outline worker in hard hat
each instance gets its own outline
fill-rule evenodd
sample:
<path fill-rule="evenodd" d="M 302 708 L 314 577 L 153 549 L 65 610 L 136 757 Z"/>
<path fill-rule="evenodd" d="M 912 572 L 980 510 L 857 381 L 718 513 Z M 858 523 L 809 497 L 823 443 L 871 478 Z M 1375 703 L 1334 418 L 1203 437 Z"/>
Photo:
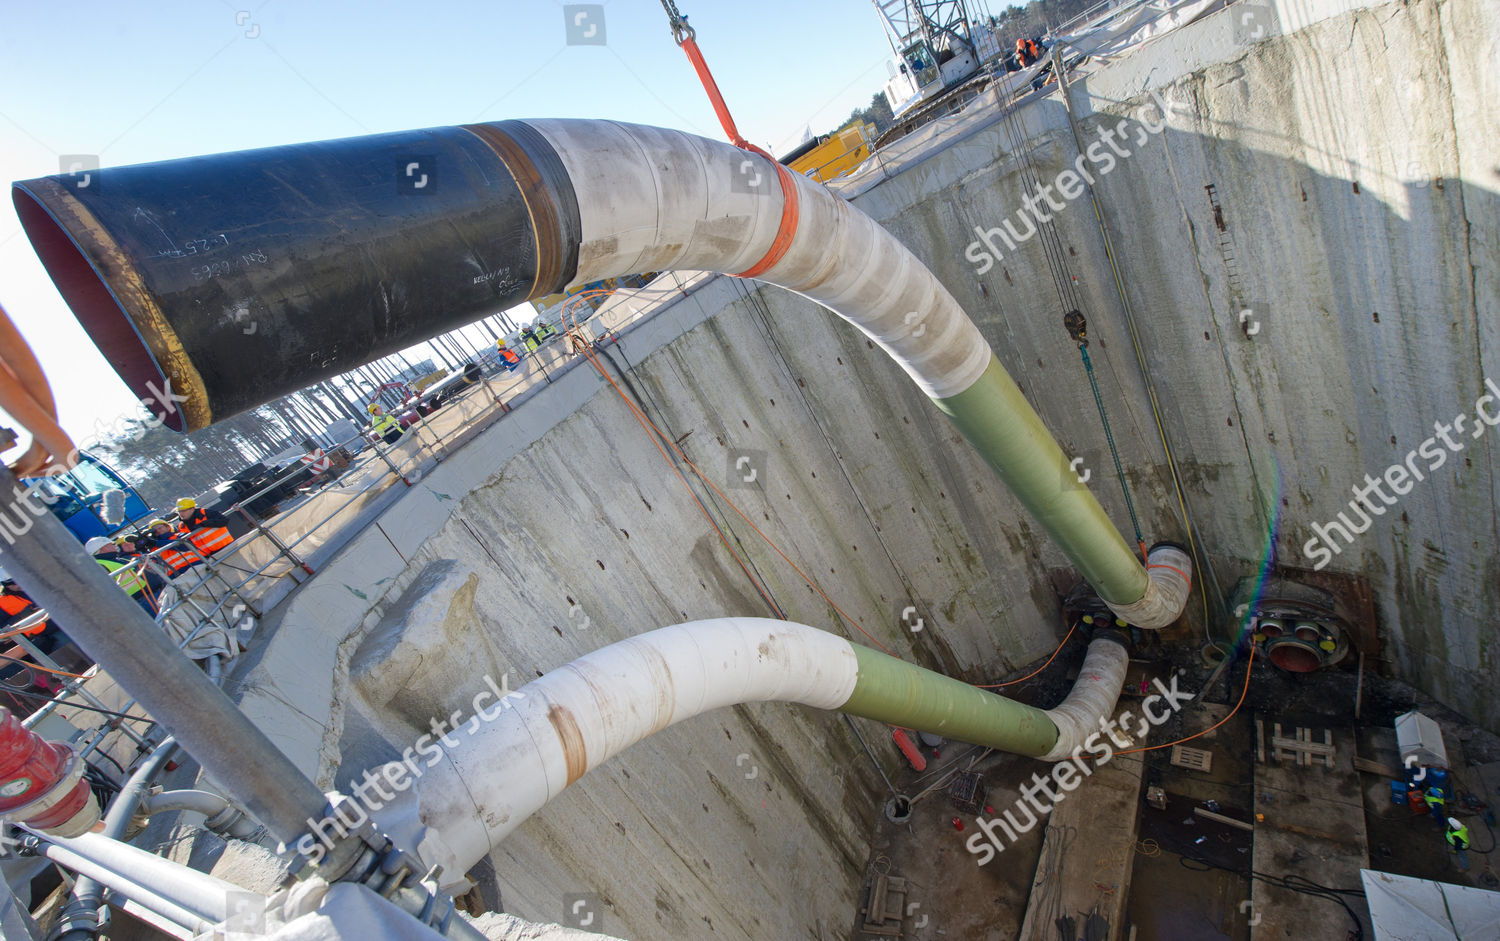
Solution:
<path fill-rule="evenodd" d="M 1016 57 L 1021 67 L 1026 68 L 1038 61 L 1041 57 L 1040 51 L 1036 43 L 1028 38 L 1018 38 L 1016 42 Z"/>
<path fill-rule="evenodd" d="M 505 368 L 509 371 L 513 371 L 520 365 L 520 357 L 513 350 L 508 347 L 504 339 L 497 341 L 497 348 Z"/>
<path fill-rule="evenodd" d="M 533 330 L 531 326 L 526 326 L 521 329 L 520 334 L 520 338 L 525 349 L 529 352 L 537 350 L 540 345 L 540 339 Z"/>
<path fill-rule="evenodd" d="M 386 413 L 384 409 L 377 403 L 371 403 L 368 408 L 369 413 L 372 417 L 371 422 L 372 430 L 376 436 L 382 438 L 387 445 L 393 445 L 402 437 L 403 430 L 398 420 Z"/>
<path fill-rule="evenodd" d="M 145 551 L 137 534 L 128 532 L 115 537 L 114 541 L 118 549 L 118 554 L 121 559 L 129 561 L 145 555 Z"/>
<path fill-rule="evenodd" d="M 206 557 L 225 549 L 232 543 L 233 538 L 227 527 L 228 520 L 220 513 L 199 507 L 193 498 L 185 497 L 177 500 L 178 532 L 183 536 Z"/>
<path fill-rule="evenodd" d="M 155 574 L 145 570 L 142 565 L 129 562 L 120 557 L 119 548 L 111 539 L 97 535 L 86 542 L 84 548 L 113 578 L 116 583 L 151 616 L 155 617 L 158 611 L 156 600 L 165 583 Z"/>
<path fill-rule="evenodd" d="M 1445 809 L 1446 798 L 1440 786 L 1433 785 L 1426 789 L 1423 796 L 1429 812 L 1437 821 L 1440 825 L 1444 824 L 1446 816 Z"/>
<path fill-rule="evenodd" d="M 137 539 L 137 546 L 145 553 L 149 553 L 152 561 L 159 563 L 168 577 L 176 577 L 202 561 L 197 552 L 182 549 L 184 540 L 172 523 L 159 518 L 149 521 L 146 532 Z"/>
<path fill-rule="evenodd" d="M 1452 852 L 1456 854 L 1459 866 L 1462 871 L 1469 871 L 1469 863 L 1466 852 L 1469 845 L 1469 834 L 1468 827 L 1453 817 L 1447 817 L 1446 822 L 1446 839 Z"/>

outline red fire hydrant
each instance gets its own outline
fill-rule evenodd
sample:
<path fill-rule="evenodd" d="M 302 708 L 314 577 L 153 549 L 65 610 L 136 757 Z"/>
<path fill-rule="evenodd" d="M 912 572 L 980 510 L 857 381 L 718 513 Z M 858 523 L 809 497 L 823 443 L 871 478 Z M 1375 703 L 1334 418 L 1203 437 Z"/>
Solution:
<path fill-rule="evenodd" d="M 99 819 L 100 810 L 87 781 L 83 779 L 84 763 L 68 745 L 46 741 L 28 729 L 7 709 L 0 707 L 0 817 L 9 818 L 56 836 L 73 837 L 88 832 Z"/>

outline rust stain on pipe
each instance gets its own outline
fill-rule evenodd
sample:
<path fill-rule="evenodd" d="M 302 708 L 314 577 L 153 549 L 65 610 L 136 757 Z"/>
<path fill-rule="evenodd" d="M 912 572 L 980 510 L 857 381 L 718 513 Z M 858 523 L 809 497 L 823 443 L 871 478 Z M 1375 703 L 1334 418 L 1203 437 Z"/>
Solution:
<path fill-rule="evenodd" d="M 551 705 L 546 716 L 554 729 L 564 752 L 567 770 L 567 779 L 566 786 L 570 786 L 580 778 L 588 769 L 586 750 L 583 738 L 576 720 L 568 709 L 560 705 Z"/>

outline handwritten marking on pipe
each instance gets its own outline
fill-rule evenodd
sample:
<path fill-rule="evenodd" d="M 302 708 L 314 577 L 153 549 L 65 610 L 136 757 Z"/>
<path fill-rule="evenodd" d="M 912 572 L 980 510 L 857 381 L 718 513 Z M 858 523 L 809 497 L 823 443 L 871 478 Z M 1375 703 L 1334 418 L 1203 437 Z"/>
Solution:
<path fill-rule="evenodd" d="M 903 319 L 903 323 L 910 327 L 914 322 L 917 326 L 911 335 L 914 338 L 921 338 L 925 333 L 925 324 L 926 314 L 918 311 L 909 311 Z"/>
<path fill-rule="evenodd" d="M 241 10 L 236 12 L 235 21 L 237 26 L 244 26 L 249 22 L 251 27 L 245 31 L 244 37 L 251 39 L 258 38 L 260 31 L 259 25 L 251 22 L 251 15 L 250 11 Z"/>
<path fill-rule="evenodd" d="M 604 7 L 600 4 L 572 4 L 563 6 L 566 42 L 569 45 L 606 45 Z"/>
<path fill-rule="evenodd" d="M 1239 913 L 1244 914 L 1248 909 L 1252 910 L 1252 913 L 1248 923 L 1251 927 L 1257 926 L 1261 920 L 1261 915 L 1253 911 L 1253 904 L 1253 900 L 1247 899 L 1240 902 L 1239 907 Z"/>
<path fill-rule="evenodd" d="M 916 617 L 914 623 L 912 620 L 912 615 L 916 615 L 918 611 L 917 607 L 913 606 L 906 606 L 901 613 L 901 621 L 903 625 L 908 626 L 912 633 L 917 633 L 922 631 L 925 626 L 925 621 L 921 616 Z"/>
<path fill-rule="evenodd" d="M 747 761 L 753 760 L 748 753 L 740 753 L 736 758 L 736 763 L 737 767 L 741 767 Z M 751 770 L 744 774 L 745 780 L 754 780 L 758 775 L 758 765 L 752 764 Z"/>
<path fill-rule="evenodd" d="M 1085 468 L 1082 474 L 1078 474 L 1078 467 L 1084 463 L 1084 458 L 1080 457 L 1076 457 L 1069 462 L 1069 470 L 1075 474 L 1077 483 L 1084 484 L 1088 482 L 1091 476 L 1091 469 Z"/>

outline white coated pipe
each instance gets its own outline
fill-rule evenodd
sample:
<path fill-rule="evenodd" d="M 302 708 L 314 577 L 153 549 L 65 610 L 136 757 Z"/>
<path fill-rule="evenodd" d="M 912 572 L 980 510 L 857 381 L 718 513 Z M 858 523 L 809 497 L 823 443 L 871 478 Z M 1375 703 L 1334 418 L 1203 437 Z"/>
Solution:
<path fill-rule="evenodd" d="M 113 840 L 96 833 L 87 833 L 75 838 L 60 838 L 39 834 L 45 842 L 43 853 L 55 861 L 150 907 L 152 899 L 131 893 L 132 887 L 168 901 L 211 925 L 222 922 L 231 914 L 227 899 L 230 892 L 246 895 L 248 891 L 226 881 L 171 861 L 133 846 Z M 170 911 L 160 913 L 177 920 Z"/>
<path fill-rule="evenodd" d="M 423 861 L 457 877 L 490 852 L 517 827 L 584 774 L 636 742 L 679 721 L 717 708 L 749 702 L 781 701 L 872 716 L 861 709 L 876 699 L 919 707 L 940 732 L 942 721 L 955 720 L 975 691 L 964 684 L 905 664 L 897 676 L 868 662 L 895 662 L 826 632 L 791 622 L 754 618 L 722 618 L 667 627 L 612 644 L 554 670 L 509 695 L 505 701 L 476 707 L 475 718 L 442 738 L 442 748 L 411 750 L 403 777 L 415 772 L 418 816 L 427 829 L 417 848 Z M 1044 712 L 993 696 L 996 713 L 986 719 L 1002 748 L 1014 728 L 1050 721 L 1061 734 L 1046 760 L 1068 758 L 1113 710 L 1124 680 L 1125 649 L 1110 639 L 1096 639 L 1090 646 L 1077 687 L 1058 708 Z M 387 832 L 409 831 L 409 802 L 374 810 L 372 814 Z M 434 754 L 424 765 L 415 755 Z M 392 781 L 400 763 L 384 775 Z M 881 693 L 885 684 L 901 687 Z"/>
<path fill-rule="evenodd" d="M 730 145 L 667 129 L 599 120 L 527 120 L 550 142 L 566 169 L 576 195 L 582 229 L 575 284 L 644 271 L 680 270 L 743 271 L 760 261 L 770 249 L 781 222 L 783 201 L 776 165 Z M 850 321 L 881 345 L 931 398 L 947 398 L 972 386 L 989 366 L 991 351 L 983 336 L 949 292 L 911 252 L 871 218 L 808 177 L 786 171 L 798 194 L 799 215 L 795 235 L 781 260 L 754 278 L 803 294 Z"/>
<path fill-rule="evenodd" d="M 740 272 L 810 298 L 852 323 L 886 351 L 931 399 L 979 417 L 956 421 L 1117 614 L 1138 627 L 1159 630 L 1177 621 L 1187 593 L 1174 591 L 1179 577 L 1153 568 L 1144 572 L 1091 493 L 1052 484 L 1073 475 L 1061 473 L 1067 459 L 993 354 L 982 333 L 936 276 L 886 229 L 819 183 L 731 145 L 668 129 L 598 120 L 527 120 L 558 154 L 576 198 L 581 229 L 574 285 L 645 271 L 684 270 Z M 783 181 L 795 191 L 796 217 L 783 256 L 761 269 L 775 248 L 787 205 Z M 968 426 L 974 422 L 999 436 L 982 444 Z M 1192 565 L 1185 555 L 1172 569 L 1189 577 Z"/>
<path fill-rule="evenodd" d="M 1128 653 L 1122 645 L 1114 640 L 1100 638 L 1091 642 L 1075 685 L 1063 702 L 1046 713 L 1057 727 L 1059 734 L 1057 744 L 1040 760 L 1059 761 L 1069 758 L 1082 748 L 1088 738 L 1102 729 L 1101 720 L 1111 717 L 1122 690 L 1128 662 Z"/>
<path fill-rule="evenodd" d="M 456 732 L 457 745 L 443 748 L 443 760 L 424 771 L 417 785 L 423 822 L 429 829 L 418 850 L 423 860 L 456 878 L 493 850 L 508 834 L 585 773 L 631 745 L 679 721 L 719 708 L 748 702 L 792 702 L 832 710 L 849 700 L 857 680 L 856 655 L 848 640 L 800 624 L 757 618 L 722 618 L 667 627 L 621 641 L 558 668 L 511 694 L 504 708 L 488 704 L 479 716 Z M 375 818 L 391 829 L 378 810 Z"/>

